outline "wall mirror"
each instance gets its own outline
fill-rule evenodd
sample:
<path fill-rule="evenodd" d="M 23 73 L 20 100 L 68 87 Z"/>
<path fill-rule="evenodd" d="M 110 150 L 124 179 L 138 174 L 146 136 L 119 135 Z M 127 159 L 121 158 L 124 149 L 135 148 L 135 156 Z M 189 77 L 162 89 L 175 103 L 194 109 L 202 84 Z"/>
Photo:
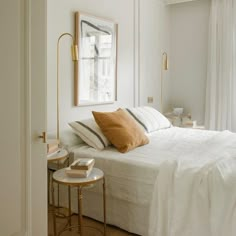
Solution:
<path fill-rule="evenodd" d="M 75 64 L 75 105 L 78 106 L 98 104 L 112 103 L 116 100 L 117 62 L 116 63 L 117 55 L 117 24 L 109 20 L 104 19 L 80 12 L 75 12 L 75 42 L 78 46 L 78 56 L 79 60 Z"/>

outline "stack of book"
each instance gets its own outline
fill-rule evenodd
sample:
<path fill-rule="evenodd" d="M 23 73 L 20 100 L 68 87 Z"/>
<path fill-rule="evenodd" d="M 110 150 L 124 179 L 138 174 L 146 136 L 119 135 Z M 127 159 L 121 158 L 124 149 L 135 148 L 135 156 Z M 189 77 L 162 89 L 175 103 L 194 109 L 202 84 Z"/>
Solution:
<path fill-rule="evenodd" d="M 47 140 L 47 155 L 50 155 L 55 153 L 58 152 L 59 148 L 59 140 L 55 139 L 49 139 L 51 140 Z"/>
<path fill-rule="evenodd" d="M 94 165 L 95 161 L 94 159 L 85 158 L 81 158 L 73 162 L 70 166 L 71 167 L 66 168 L 66 174 L 71 177 L 75 177 L 84 178 L 88 177 L 91 172 Z"/>

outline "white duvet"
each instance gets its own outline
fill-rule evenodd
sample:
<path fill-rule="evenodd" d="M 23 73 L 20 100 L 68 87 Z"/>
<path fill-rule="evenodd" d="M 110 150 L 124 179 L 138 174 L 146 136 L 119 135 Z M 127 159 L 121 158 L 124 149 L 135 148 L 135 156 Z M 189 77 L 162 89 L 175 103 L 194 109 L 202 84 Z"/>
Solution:
<path fill-rule="evenodd" d="M 121 199 L 128 203 L 130 202 L 145 207 L 142 209 L 148 209 L 146 213 L 141 211 L 140 216 L 129 216 L 122 222 L 114 216 L 109 219 L 110 223 L 139 234 L 153 236 L 236 236 L 236 134 L 228 132 L 215 132 L 198 130 L 175 128 L 168 128 L 151 134 L 149 144 L 124 154 L 119 153 L 113 148 L 108 148 L 103 151 L 96 151 L 95 149 L 85 146 L 74 150 L 75 157 L 91 157 L 95 158 L 96 166 L 104 170 L 106 178 L 107 188 L 107 194 L 113 198 Z M 128 208 L 129 204 L 126 204 L 127 211 L 133 211 Z M 140 225 L 141 218 L 144 224 Z"/>
<path fill-rule="evenodd" d="M 171 158 L 166 160 L 157 167 L 159 171 L 156 180 L 151 204 L 149 234 L 151 236 L 236 236 L 236 135 L 226 131 L 219 133 L 215 133 L 204 142 L 194 146 L 186 152 L 179 152 L 175 159 Z"/>

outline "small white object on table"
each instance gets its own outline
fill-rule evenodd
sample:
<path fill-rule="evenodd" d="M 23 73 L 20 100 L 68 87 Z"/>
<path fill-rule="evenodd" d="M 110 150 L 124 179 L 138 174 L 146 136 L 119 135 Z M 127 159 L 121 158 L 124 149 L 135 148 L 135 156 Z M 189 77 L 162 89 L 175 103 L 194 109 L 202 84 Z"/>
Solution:
<path fill-rule="evenodd" d="M 172 125 L 180 127 L 182 127 L 183 124 L 187 122 L 190 124 L 191 121 L 192 123 L 191 116 L 190 114 L 179 114 L 177 115 L 172 112 L 169 112 L 164 114 L 169 121 L 170 121 Z"/>
<path fill-rule="evenodd" d="M 193 121 L 191 118 L 191 114 L 181 114 L 177 115 L 172 112 L 169 112 L 164 114 L 171 123 L 173 125 L 179 127 L 187 128 L 198 129 L 205 129 L 205 127 L 203 126 L 197 125 L 197 121 Z"/>

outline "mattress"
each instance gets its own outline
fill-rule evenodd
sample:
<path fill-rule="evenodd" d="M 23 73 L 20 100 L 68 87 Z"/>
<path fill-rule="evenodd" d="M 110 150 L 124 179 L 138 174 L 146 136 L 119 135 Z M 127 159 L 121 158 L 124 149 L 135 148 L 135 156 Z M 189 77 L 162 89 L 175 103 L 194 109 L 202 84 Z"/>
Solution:
<path fill-rule="evenodd" d="M 170 211 L 168 204 L 160 207 L 159 202 L 159 190 L 163 191 L 163 197 L 169 198 L 168 194 L 164 195 L 166 190 L 165 179 L 162 180 L 162 190 L 157 180 L 160 179 L 160 174 L 169 164 L 177 163 L 177 168 L 182 163 L 191 163 L 190 170 L 198 168 L 200 161 L 198 154 L 201 154 L 200 149 L 208 147 L 217 151 L 218 142 L 214 141 L 221 137 L 219 142 L 226 141 L 234 137 L 236 141 L 236 135 L 231 133 L 230 137 L 222 135 L 220 132 L 179 128 L 174 127 L 161 130 L 149 134 L 150 144 L 135 149 L 125 154 L 119 153 L 114 147 L 109 147 L 101 151 L 96 150 L 86 145 L 80 145 L 73 148 L 74 159 L 81 158 L 94 158 L 96 167 L 104 171 L 106 180 L 107 202 L 107 222 L 122 228 L 130 232 L 142 235 L 157 235 L 155 236 L 176 235 L 165 230 L 158 232 L 160 227 L 156 230 L 156 218 L 163 218 L 162 221 L 166 220 L 165 224 L 168 229 L 168 217 L 165 219 L 166 215 L 166 211 Z M 101 186 L 97 185 L 84 191 L 84 206 L 83 213 L 88 216 L 102 221 L 102 190 Z M 168 170 L 162 173 L 162 177 L 167 173 L 169 174 L 168 178 L 173 180 L 176 171 L 171 164 L 172 172 Z M 211 159 L 219 160 L 219 158 L 214 151 L 214 155 L 210 155 Z M 232 142 L 230 147 L 235 146 L 236 142 Z M 182 236 L 184 231 L 177 233 Z M 206 157 L 206 165 L 209 163 Z M 73 201 L 76 202 L 76 194 Z M 192 155 L 194 151 L 197 155 Z M 191 189 L 191 185 L 187 188 Z"/>

